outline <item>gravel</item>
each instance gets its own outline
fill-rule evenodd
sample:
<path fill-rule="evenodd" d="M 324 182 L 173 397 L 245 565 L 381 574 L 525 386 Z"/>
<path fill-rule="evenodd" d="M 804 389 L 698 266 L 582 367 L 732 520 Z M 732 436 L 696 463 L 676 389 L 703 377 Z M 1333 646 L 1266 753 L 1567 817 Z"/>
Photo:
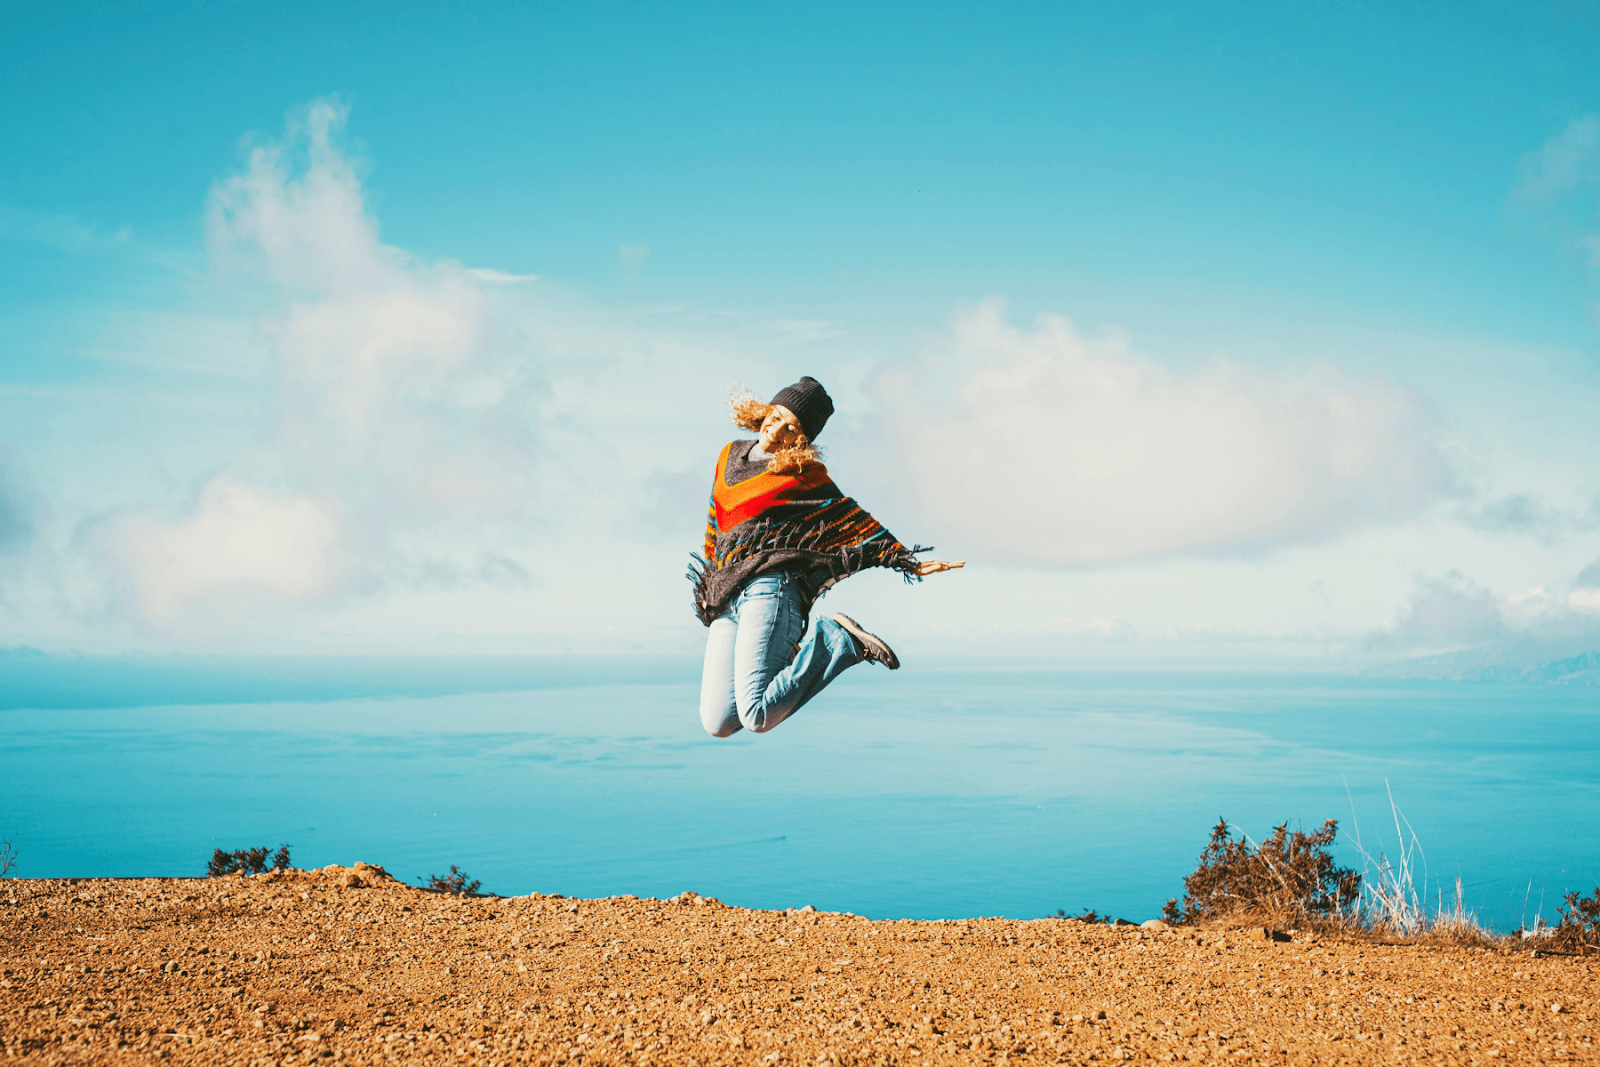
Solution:
<path fill-rule="evenodd" d="M 422 892 L 362 865 L 211 879 L 6 880 L 0 890 L 0 1052 L 40 1063 L 437 1061 L 457 1056 L 489 1063 L 793 1064 L 1078 1063 L 1127 1060 L 1310 1063 L 1421 1061 L 1432 1063 L 1600 1062 L 1595 1051 L 1597 984 L 1593 961 L 1443 945 L 1397 945 L 1298 936 L 1283 942 L 1258 929 L 1113 928 L 1067 920 L 878 921 L 814 910 L 743 910 L 686 892 L 670 901 L 634 899 L 468 898 Z"/>

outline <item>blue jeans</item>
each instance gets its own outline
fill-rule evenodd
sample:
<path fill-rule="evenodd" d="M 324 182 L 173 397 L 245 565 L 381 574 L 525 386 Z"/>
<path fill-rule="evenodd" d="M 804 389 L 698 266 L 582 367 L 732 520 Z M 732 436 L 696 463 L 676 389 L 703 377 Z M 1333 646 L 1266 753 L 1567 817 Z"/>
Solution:
<path fill-rule="evenodd" d="M 854 638 L 830 618 L 818 618 L 804 642 L 795 649 L 806 623 L 800 595 L 788 574 L 776 571 L 755 577 L 734 597 L 726 613 L 712 622 L 705 656 L 700 705 L 701 721 L 708 734 L 724 738 L 744 728 L 763 733 L 784 721 L 846 669 L 864 658 Z"/>

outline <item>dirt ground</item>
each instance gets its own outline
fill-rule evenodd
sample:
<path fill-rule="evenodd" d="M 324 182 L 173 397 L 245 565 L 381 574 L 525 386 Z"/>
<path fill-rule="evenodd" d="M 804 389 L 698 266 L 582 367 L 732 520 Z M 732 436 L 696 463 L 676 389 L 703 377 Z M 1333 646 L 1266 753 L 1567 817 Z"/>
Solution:
<path fill-rule="evenodd" d="M 475 1060 L 484 1063 L 786 1064 L 1073 1063 L 1125 1060 L 1309 1063 L 1423 1061 L 1442 1064 L 1600 1062 L 1594 1047 L 1599 991 L 1594 960 L 1300 937 L 1285 944 L 1259 930 L 1162 931 L 1047 920 L 871 921 L 838 913 L 749 911 L 688 895 L 672 900 L 454 897 L 423 892 L 360 866 L 208 880 L 9 880 L 0 884 L 0 1043 L 6 1056 L 39 1063 L 277 1063 Z"/>

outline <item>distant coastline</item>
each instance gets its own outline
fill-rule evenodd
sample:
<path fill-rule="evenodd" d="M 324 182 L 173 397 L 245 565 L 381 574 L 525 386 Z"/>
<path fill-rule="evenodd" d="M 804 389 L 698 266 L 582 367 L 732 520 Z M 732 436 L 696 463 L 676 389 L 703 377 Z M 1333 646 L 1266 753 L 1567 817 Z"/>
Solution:
<path fill-rule="evenodd" d="M 1590 686 L 1600 685 L 1600 651 L 1590 650 L 1573 655 L 1547 659 L 1516 646 L 1492 645 L 1388 663 L 1361 671 L 1362 676 L 1426 680 Z"/>

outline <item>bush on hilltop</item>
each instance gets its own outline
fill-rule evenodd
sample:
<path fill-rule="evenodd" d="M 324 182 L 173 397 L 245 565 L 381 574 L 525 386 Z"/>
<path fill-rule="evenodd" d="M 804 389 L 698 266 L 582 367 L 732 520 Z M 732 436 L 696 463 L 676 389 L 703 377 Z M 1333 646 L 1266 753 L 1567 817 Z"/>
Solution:
<path fill-rule="evenodd" d="M 427 891 L 458 895 L 477 896 L 482 882 L 475 879 L 469 880 L 470 876 L 456 865 L 451 865 L 449 876 L 443 876 L 432 874 L 428 875 L 423 886 Z M 419 882 L 424 880 L 419 878 Z"/>
<path fill-rule="evenodd" d="M 268 847 L 264 847 L 228 852 L 216 848 L 207 867 L 207 877 L 217 877 L 234 873 L 258 874 L 267 872 L 270 854 L 270 870 L 280 871 L 288 868 L 290 860 L 289 846 L 285 843 L 274 854 Z"/>
<path fill-rule="evenodd" d="M 1225 818 L 1217 824 L 1194 872 L 1184 879 L 1185 895 L 1181 909 L 1176 898 L 1166 902 L 1164 918 L 1177 924 L 1203 919 L 1251 916 L 1282 924 L 1340 916 L 1351 908 L 1359 894 L 1361 875 L 1352 869 L 1338 867 L 1328 849 L 1336 837 L 1337 821 L 1329 819 L 1317 833 L 1287 832 L 1287 823 L 1279 825 L 1271 836 L 1256 847 L 1247 837 L 1232 838 Z"/>
<path fill-rule="evenodd" d="M 1600 887 L 1596 887 L 1593 897 L 1581 897 L 1576 890 L 1565 894 L 1566 906 L 1559 909 L 1561 920 L 1551 934 L 1555 942 L 1565 950 L 1585 955 L 1600 949 Z"/>
<path fill-rule="evenodd" d="M 1095 909 L 1085 908 L 1083 912 L 1077 915 L 1069 916 L 1064 909 L 1058 908 L 1054 917 L 1072 919 L 1079 922 L 1094 924 L 1104 923 L 1109 925 L 1113 920 L 1108 916 L 1102 917 Z"/>

